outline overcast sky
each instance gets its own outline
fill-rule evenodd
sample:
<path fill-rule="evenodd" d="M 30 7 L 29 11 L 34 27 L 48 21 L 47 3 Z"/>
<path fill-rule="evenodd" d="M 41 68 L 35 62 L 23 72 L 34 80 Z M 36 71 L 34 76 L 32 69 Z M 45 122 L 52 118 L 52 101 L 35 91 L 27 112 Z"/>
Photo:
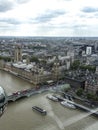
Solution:
<path fill-rule="evenodd" d="M 98 36 L 98 0 L 0 0 L 0 36 Z"/>

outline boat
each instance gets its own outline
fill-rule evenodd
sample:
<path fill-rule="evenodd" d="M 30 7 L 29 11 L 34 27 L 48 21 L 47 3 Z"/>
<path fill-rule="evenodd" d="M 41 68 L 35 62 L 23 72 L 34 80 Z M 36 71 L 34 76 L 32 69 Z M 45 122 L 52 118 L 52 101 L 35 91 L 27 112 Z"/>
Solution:
<path fill-rule="evenodd" d="M 56 102 L 58 101 L 58 98 L 52 95 L 47 95 L 47 98 Z"/>
<path fill-rule="evenodd" d="M 52 95 L 58 99 L 59 102 L 60 100 L 60 102 L 65 100 L 66 99 L 59 95 Z"/>
<path fill-rule="evenodd" d="M 61 104 L 62 105 L 69 108 L 75 109 L 76 108 L 74 104 L 75 103 L 67 100 L 64 101 L 62 101 Z"/>
<path fill-rule="evenodd" d="M 39 107 L 35 106 L 33 106 L 32 109 L 36 111 L 37 111 L 43 115 L 46 115 L 47 114 L 46 110 L 43 109 Z"/>

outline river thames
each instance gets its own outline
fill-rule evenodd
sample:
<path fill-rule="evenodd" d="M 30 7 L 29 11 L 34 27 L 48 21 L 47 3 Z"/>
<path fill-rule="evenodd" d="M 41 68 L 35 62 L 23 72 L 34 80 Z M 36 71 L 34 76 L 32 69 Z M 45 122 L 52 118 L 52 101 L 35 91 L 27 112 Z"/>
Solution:
<path fill-rule="evenodd" d="M 21 99 L 15 102 L 9 103 L 6 110 L 4 114 L 0 119 L 0 130 L 97 130 L 98 128 L 98 118 L 89 115 L 89 114 L 79 110 L 74 110 L 63 107 L 59 102 L 53 102 L 46 98 L 46 95 L 49 93 L 44 93 L 36 95 L 23 99 Z M 17 91 L 26 89 L 34 87 L 29 83 L 19 78 L 7 73 L 3 71 L 0 71 L 0 86 L 2 86 L 5 90 L 8 95 L 9 95 L 12 93 Z M 35 105 L 45 109 L 47 111 L 47 115 L 45 116 L 43 116 L 36 112 L 32 111 L 32 106 L 34 106 Z"/>

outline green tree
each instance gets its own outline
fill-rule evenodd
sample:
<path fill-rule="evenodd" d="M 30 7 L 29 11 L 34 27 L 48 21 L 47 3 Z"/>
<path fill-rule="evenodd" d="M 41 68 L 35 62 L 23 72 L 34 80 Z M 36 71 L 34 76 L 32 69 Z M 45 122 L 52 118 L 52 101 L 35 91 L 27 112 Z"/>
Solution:
<path fill-rule="evenodd" d="M 44 60 L 39 61 L 44 65 L 46 65 L 47 61 L 43 59 Z"/>
<path fill-rule="evenodd" d="M 76 93 L 79 97 L 80 96 L 83 94 L 83 89 L 81 88 L 79 88 Z"/>
<path fill-rule="evenodd" d="M 80 69 L 87 70 L 88 69 L 90 71 L 95 72 L 96 68 L 95 66 L 87 65 L 82 65 L 81 64 Z"/>
<path fill-rule="evenodd" d="M 74 70 L 75 69 L 79 68 L 80 64 L 80 61 L 79 60 L 75 60 L 71 65 L 71 67 L 70 68 Z"/>
<path fill-rule="evenodd" d="M 88 93 L 87 96 L 88 99 L 91 100 L 98 101 L 98 96 L 96 94 Z"/>
<path fill-rule="evenodd" d="M 39 63 L 39 59 L 37 57 L 33 56 L 30 58 L 30 62 L 34 62 Z"/>
<path fill-rule="evenodd" d="M 68 92 L 71 88 L 70 84 L 65 84 L 61 86 L 61 91 L 66 92 Z"/>
<path fill-rule="evenodd" d="M 8 57 L 0 56 L 0 60 L 4 60 L 6 62 L 10 62 L 11 61 L 11 57 Z"/>

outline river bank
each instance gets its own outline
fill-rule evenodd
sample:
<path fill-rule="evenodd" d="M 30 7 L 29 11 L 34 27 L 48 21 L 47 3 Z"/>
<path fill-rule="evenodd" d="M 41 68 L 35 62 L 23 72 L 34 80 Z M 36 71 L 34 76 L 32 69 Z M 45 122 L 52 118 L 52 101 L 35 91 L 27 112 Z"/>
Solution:
<path fill-rule="evenodd" d="M 98 129 L 98 125 L 97 121 L 98 119 L 83 111 L 77 109 L 75 110 L 69 109 L 64 107 L 59 103 L 58 102 L 56 103 L 47 99 L 46 96 L 49 93 L 45 92 L 47 93 L 44 93 L 32 96 L 31 97 L 19 100 L 8 105 L 7 109 L 4 114 L 0 119 L 0 130 L 42 130 L 92 130 L 92 129 L 96 130 Z M 21 90 L 33 88 L 33 86 L 29 83 L 12 75 L 7 73 L 3 71 L 0 71 L 0 85 L 3 86 L 7 93 L 8 94 L 10 94 L 17 91 L 21 91 Z M 32 106 L 35 105 L 45 109 L 48 113 L 46 117 L 44 117 L 32 111 Z"/>
<path fill-rule="evenodd" d="M 90 116 L 84 112 L 79 110 L 74 110 L 63 107 L 59 102 L 54 102 L 47 99 L 46 96 L 49 93 L 46 93 L 48 92 L 37 95 L 35 95 L 25 99 L 26 100 L 22 99 L 13 103 L 9 105 L 5 113 L 2 117 L 0 121 L 0 129 L 9 130 L 14 130 L 12 129 L 19 130 L 57 130 L 82 130 L 86 128 L 90 125 L 92 125 L 97 122 L 96 118 L 91 116 Z M 34 105 L 38 106 L 46 110 L 47 110 L 47 116 L 44 117 L 37 113 L 32 111 L 32 106 L 34 106 Z"/>

